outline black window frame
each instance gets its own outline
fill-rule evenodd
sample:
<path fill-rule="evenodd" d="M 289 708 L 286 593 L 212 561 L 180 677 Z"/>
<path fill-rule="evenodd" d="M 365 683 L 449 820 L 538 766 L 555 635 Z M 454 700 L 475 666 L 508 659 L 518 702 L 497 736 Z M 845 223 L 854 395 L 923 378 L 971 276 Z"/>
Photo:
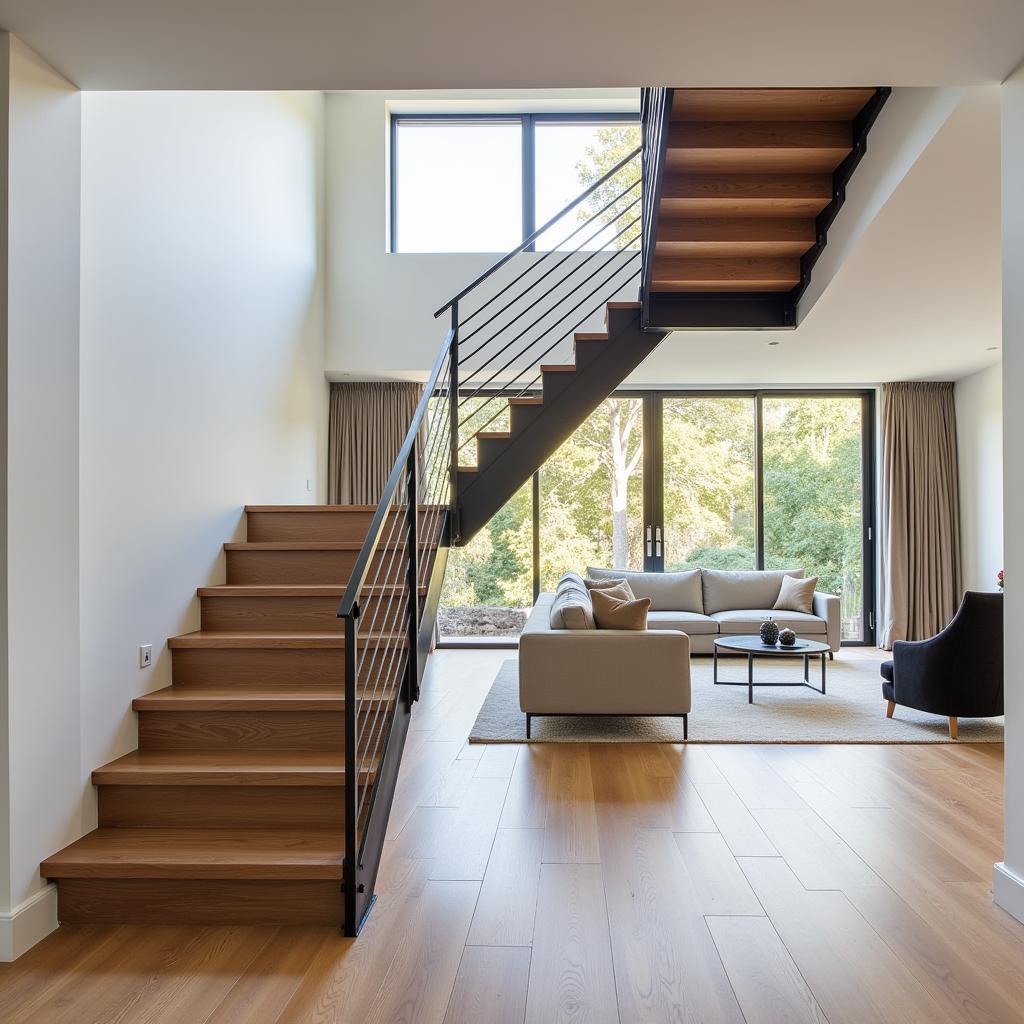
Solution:
<path fill-rule="evenodd" d="M 519 124 L 521 128 L 521 190 L 522 238 L 526 238 L 536 230 L 536 129 L 539 124 L 584 124 L 596 122 L 610 124 L 639 124 L 639 112 L 588 112 L 450 113 L 391 113 L 389 127 L 389 178 L 388 185 L 389 207 L 389 254 L 400 254 L 398 247 L 398 191 L 399 127 L 402 122 L 433 122 L 454 124 L 478 122 Z M 527 251 L 531 251 L 535 248 L 532 242 Z"/>
<path fill-rule="evenodd" d="M 706 398 L 745 398 L 754 400 L 755 569 L 764 569 L 763 420 L 764 399 L 806 398 L 859 398 L 861 402 L 861 467 L 862 615 L 863 631 L 861 640 L 841 640 L 841 647 L 874 647 L 877 638 L 876 609 L 876 465 L 877 453 L 875 413 L 877 392 L 872 388 L 733 388 L 617 389 L 611 397 L 643 399 L 643 488 L 644 526 L 651 529 L 651 535 L 664 537 L 663 455 L 662 447 L 663 403 L 665 399 Z M 540 591 L 541 560 L 540 543 L 540 480 L 541 468 L 532 477 L 532 588 L 535 601 Z M 444 648 L 515 648 L 519 638 L 438 638 L 438 646 Z M 644 571 L 664 572 L 664 546 L 659 555 L 644 556 Z M 493 392 L 486 390 L 478 394 L 484 396 Z"/>

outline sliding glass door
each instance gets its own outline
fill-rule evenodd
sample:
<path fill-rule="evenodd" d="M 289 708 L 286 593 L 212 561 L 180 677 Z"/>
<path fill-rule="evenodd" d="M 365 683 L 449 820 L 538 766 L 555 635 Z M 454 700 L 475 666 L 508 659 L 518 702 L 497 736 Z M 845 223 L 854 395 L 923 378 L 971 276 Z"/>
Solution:
<path fill-rule="evenodd" d="M 808 574 L 819 576 L 819 589 L 841 597 L 841 640 L 865 641 L 865 505 L 864 400 L 859 396 L 774 397 L 766 394 L 762 400 L 763 496 L 763 547 L 765 568 L 804 567 Z"/>
<path fill-rule="evenodd" d="M 584 572 L 589 564 L 630 570 L 669 571 L 699 567 L 738 570 L 798 567 L 820 579 L 819 589 L 841 597 L 842 641 L 873 644 L 873 406 L 870 392 L 621 392 L 604 401 L 467 547 L 452 552 L 442 602 L 441 630 L 444 637 L 516 637 L 536 592 L 553 590 L 565 571 Z M 490 420 L 487 430 L 507 429 L 507 409 L 496 418 L 482 395 L 477 416 L 465 426 L 463 461 L 472 461 L 473 433 Z"/>
<path fill-rule="evenodd" d="M 644 569 L 644 471 L 643 397 L 613 396 L 602 403 L 546 463 L 539 473 L 539 509 L 538 528 L 541 590 L 553 590 L 565 571 L 583 572 L 588 565 L 640 570 Z"/>
<path fill-rule="evenodd" d="M 868 392 L 777 392 L 678 394 L 664 392 L 651 396 L 652 416 L 662 436 L 655 458 L 648 463 L 656 477 L 646 518 L 656 538 L 650 568 L 667 570 L 697 567 L 732 569 L 799 568 L 820 579 L 819 590 L 841 597 L 841 640 L 850 643 L 873 643 L 873 460 L 872 397 Z"/>
<path fill-rule="evenodd" d="M 655 527 L 655 539 L 663 541 L 663 568 L 673 570 L 698 567 L 752 570 L 756 565 L 755 535 L 756 515 L 754 401 L 752 397 L 664 397 L 661 402 L 662 461 L 662 524 Z"/>

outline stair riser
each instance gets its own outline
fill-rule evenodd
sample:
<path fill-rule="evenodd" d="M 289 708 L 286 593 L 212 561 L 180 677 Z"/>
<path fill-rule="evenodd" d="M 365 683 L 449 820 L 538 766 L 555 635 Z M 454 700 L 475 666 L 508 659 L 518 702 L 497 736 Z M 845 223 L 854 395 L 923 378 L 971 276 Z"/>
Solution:
<path fill-rule="evenodd" d="M 99 825 L 103 827 L 230 828 L 344 828 L 344 791 L 343 787 L 323 786 L 284 787 L 274 786 L 237 787 L 233 786 L 139 786 L 106 785 L 98 787 Z"/>
<path fill-rule="evenodd" d="M 527 427 L 543 414 L 543 410 L 541 406 L 512 406 L 510 413 L 510 432 L 514 435 Z"/>
<path fill-rule="evenodd" d="M 276 750 L 341 751 L 344 746 L 344 711 L 281 711 L 277 712 L 217 711 L 139 711 L 139 748 L 146 751 L 197 750 Z M 364 724 L 368 716 L 364 714 L 359 717 Z M 387 713 L 381 709 L 381 718 Z"/>
<path fill-rule="evenodd" d="M 508 441 L 507 439 L 484 439 L 478 441 L 477 446 L 478 451 L 477 460 L 478 471 L 484 471 L 503 450 Z"/>
<path fill-rule="evenodd" d="M 574 344 L 574 362 L 577 367 L 580 368 L 588 364 L 602 353 L 607 346 L 608 341 L 576 341 Z"/>
<path fill-rule="evenodd" d="M 344 632 L 344 620 L 337 617 L 340 598 L 335 596 L 320 597 L 201 597 L 201 629 L 208 631 L 273 631 L 306 630 Z M 407 603 L 404 594 L 384 596 L 372 595 L 367 602 L 358 621 L 361 633 L 398 632 L 404 627 Z"/>
<path fill-rule="evenodd" d="M 290 512 L 257 512 L 251 511 L 247 513 L 247 541 L 252 542 L 346 542 L 363 540 L 375 514 L 374 510 L 359 511 Z"/>
<path fill-rule="evenodd" d="M 340 881 L 249 880 L 86 879 L 62 878 L 58 886 L 58 918 L 63 923 L 118 923 L 220 925 L 310 925 L 340 927 L 344 915 Z"/>
<path fill-rule="evenodd" d="M 174 684 L 195 686 L 210 685 L 217 686 L 256 684 L 322 688 L 341 693 L 345 677 L 344 649 L 173 649 L 172 654 L 172 675 Z"/>
<path fill-rule="evenodd" d="M 339 585 L 347 582 L 355 565 L 359 552 L 355 550 L 257 550 L 235 549 L 226 551 L 227 583 L 240 585 L 305 584 Z M 402 561 L 401 550 L 385 549 L 379 551 L 371 566 L 370 579 L 381 569 L 381 579 L 398 579 Z"/>
<path fill-rule="evenodd" d="M 543 375 L 543 397 L 545 405 L 549 407 L 569 388 L 577 377 L 576 372 L 548 372 Z"/>

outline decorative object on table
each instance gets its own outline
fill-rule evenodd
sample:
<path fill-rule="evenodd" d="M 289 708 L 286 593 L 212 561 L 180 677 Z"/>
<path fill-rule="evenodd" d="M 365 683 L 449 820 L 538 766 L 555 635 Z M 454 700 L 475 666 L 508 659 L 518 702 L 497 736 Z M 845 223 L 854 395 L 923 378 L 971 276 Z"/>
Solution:
<path fill-rule="evenodd" d="M 782 647 L 791 647 L 795 645 L 797 637 L 795 631 L 789 628 L 784 628 L 779 633 L 779 642 Z"/>
<path fill-rule="evenodd" d="M 997 574 L 997 586 L 1000 591 L 1003 591 L 1004 587 L 1005 577 L 1005 571 L 1001 569 Z"/>
<path fill-rule="evenodd" d="M 767 646 L 773 646 L 779 641 L 780 633 L 778 624 L 769 615 L 762 623 L 759 630 L 760 640 Z"/>

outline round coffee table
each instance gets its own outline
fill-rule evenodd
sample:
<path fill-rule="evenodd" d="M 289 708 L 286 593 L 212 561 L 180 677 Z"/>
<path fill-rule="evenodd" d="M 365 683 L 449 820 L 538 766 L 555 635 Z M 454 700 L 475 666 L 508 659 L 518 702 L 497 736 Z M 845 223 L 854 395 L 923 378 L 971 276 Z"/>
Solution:
<path fill-rule="evenodd" d="M 713 643 L 714 663 L 714 685 L 743 686 L 748 687 L 748 703 L 753 704 L 753 687 L 788 687 L 805 686 L 824 695 L 826 691 L 826 661 L 830 648 L 828 644 L 800 638 L 792 646 L 765 645 L 757 635 L 736 635 L 716 638 Z M 765 682 L 755 683 L 753 677 L 754 655 L 773 657 L 788 656 L 802 656 L 804 663 L 804 680 L 799 682 Z M 718 656 L 720 650 L 747 655 L 748 666 L 747 682 L 718 681 Z M 809 683 L 809 658 L 820 654 L 821 664 L 821 689 Z"/>

